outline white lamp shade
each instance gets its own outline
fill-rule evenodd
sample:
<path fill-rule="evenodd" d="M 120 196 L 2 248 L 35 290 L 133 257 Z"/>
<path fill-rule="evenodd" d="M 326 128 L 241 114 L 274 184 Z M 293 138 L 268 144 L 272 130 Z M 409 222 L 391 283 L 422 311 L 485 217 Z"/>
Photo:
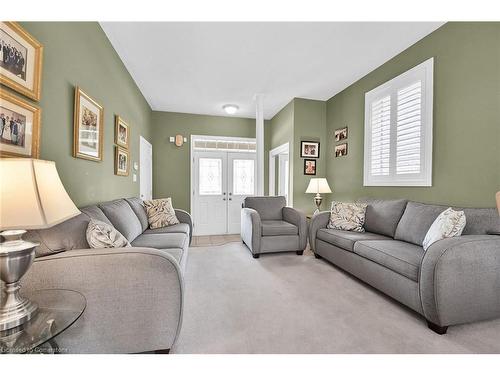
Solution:
<path fill-rule="evenodd" d="M 80 212 L 69 197 L 60 179 L 54 162 L 35 159 L 21 158 L 5 158 L 0 160 L 0 230 L 21 229 L 38 229 L 47 228 L 62 222 L 79 214 Z"/>
<path fill-rule="evenodd" d="M 309 184 L 307 188 L 306 193 L 330 193 L 332 192 L 330 188 L 326 178 L 311 178 Z"/>

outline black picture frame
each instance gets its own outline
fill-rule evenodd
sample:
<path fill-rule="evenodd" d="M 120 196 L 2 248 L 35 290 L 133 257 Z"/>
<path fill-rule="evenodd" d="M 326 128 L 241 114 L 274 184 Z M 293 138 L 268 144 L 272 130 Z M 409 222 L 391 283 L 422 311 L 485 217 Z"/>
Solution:
<path fill-rule="evenodd" d="M 316 175 L 316 171 L 317 159 L 304 159 L 304 175 L 307 175 L 312 176 Z M 312 173 L 307 171 L 307 167 L 308 163 L 313 163 L 314 172 Z"/>
<path fill-rule="evenodd" d="M 301 157 L 304 158 L 311 158 L 318 159 L 320 156 L 320 142 L 314 141 L 301 141 Z M 306 147 L 308 146 L 312 146 L 316 147 L 317 151 L 316 155 L 311 155 L 310 153 L 306 152 Z"/>

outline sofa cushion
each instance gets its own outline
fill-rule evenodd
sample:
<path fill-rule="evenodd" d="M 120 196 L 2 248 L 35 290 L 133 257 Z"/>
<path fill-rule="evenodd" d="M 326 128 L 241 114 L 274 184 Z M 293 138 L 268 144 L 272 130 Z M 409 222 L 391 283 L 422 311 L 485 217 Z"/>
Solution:
<path fill-rule="evenodd" d="M 364 226 L 365 216 L 367 205 L 363 203 L 350 203 L 333 201 L 331 205 L 330 218 L 327 228 L 332 229 L 360 232 L 365 232 Z"/>
<path fill-rule="evenodd" d="M 149 225 L 148 223 L 148 219 L 144 205 L 142 199 L 141 199 L 137 197 L 133 197 L 131 198 L 127 198 L 125 199 L 132 209 L 137 216 L 141 224 L 143 233 L 146 229 L 147 229 Z"/>
<path fill-rule="evenodd" d="M 394 240 L 377 240 L 373 241 L 358 241 L 354 246 L 354 252 L 359 255 L 389 269 L 418 283 L 418 278 L 420 266 L 424 253 L 423 247 L 405 242 Z"/>
<path fill-rule="evenodd" d="M 317 233 L 317 238 L 324 241 L 348 251 L 353 251 L 353 248 L 356 241 L 369 240 L 387 240 L 391 238 L 385 236 L 373 233 L 367 232 L 359 232 L 347 231 L 332 229 L 320 229 Z"/>
<path fill-rule="evenodd" d="M 152 229 L 162 228 L 163 227 L 172 225 L 179 224 L 179 220 L 177 219 L 175 211 L 172 205 L 172 199 L 170 198 L 155 199 L 144 201 L 144 206 L 145 206 L 148 219 L 149 227 Z"/>
<path fill-rule="evenodd" d="M 190 228 L 188 224 L 184 223 L 180 223 L 174 225 L 160 228 L 152 229 L 146 229 L 143 234 L 151 234 L 170 233 L 184 233 L 188 235 L 189 235 L 190 231 Z"/>
<path fill-rule="evenodd" d="M 129 242 L 132 242 L 136 237 L 142 233 L 142 226 L 137 216 L 127 202 L 123 199 L 116 200 L 99 204 L 99 206 L 112 224 Z"/>
<path fill-rule="evenodd" d="M 463 211 L 456 211 L 451 208 L 448 208 L 440 214 L 432 224 L 423 241 L 424 252 L 434 243 L 445 238 L 456 237 L 460 236 L 462 233 L 466 223 L 466 218 Z"/>
<path fill-rule="evenodd" d="M 450 206 L 435 205 L 413 202 L 408 202 L 404 213 L 397 227 L 394 238 L 418 245 L 422 245 L 424 238 L 430 227 L 440 213 Z M 466 208 L 452 207 L 456 210 L 463 210 L 466 217 L 466 225 L 462 235 L 477 235 L 488 234 L 489 232 L 500 231 L 500 219 L 495 208 Z"/>
<path fill-rule="evenodd" d="M 244 201 L 244 207 L 254 209 L 259 213 L 261 220 L 282 220 L 282 209 L 286 206 L 286 202 L 285 197 L 281 196 L 272 197 L 246 197 Z"/>
<path fill-rule="evenodd" d="M 81 214 L 63 222 L 50 228 L 38 230 L 30 230 L 23 238 L 27 241 L 37 242 L 41 244 L 35 248 L 35 256 L 39 257 L 48 255 L 63 251 L 74 249 L 88 249 L 89 245 L 86 239 L 86 232 L 88 224 L 90 220 L 88 216 L 84 214 Z"/>
<path fill-rule="evenodd" d="M 394 237 L 397 226 L 405 210 L 408 201 L 403 199 L 393 200 L 363 199 L 361 201 L 367 204 L 364 227 L 366 231 L 392 237 Z"/>
<path fill-rule="evenodd" d="M 96 205 L 92 205 L 80 209 L 82 213 L 86 214 L 90 219 L 92 219 L 100 221 L 106 223 L 110 225 L 113 225 L 100 208 Z"/>
<path fill-rule="evenodd" d="M 91 248 L 113 248 L 130 247 L 131 245 L 124 236 L 111 225 L 97 220 L 91 219 L 88 225 L 86 233 L 87 242 Z"/>
<path fill-rule="evenodd" d="M 131 243 L 133 247 L 147 247 L 159 249 L 181 248 L 180 249 L 186 248 L 189 242 L 189 238 L 186 234 L 182 233 L 164 233 L 162 234 L 143 234 L 139 236 L 133 241 Z"/>
<path fill-rule="evenodd" d="M 294 225 L 285 221 L 279 220 L 263 220 L 262 223 L 262 236 L 269 236 L 292 235 L 298 235 L 298 228 Z"/>

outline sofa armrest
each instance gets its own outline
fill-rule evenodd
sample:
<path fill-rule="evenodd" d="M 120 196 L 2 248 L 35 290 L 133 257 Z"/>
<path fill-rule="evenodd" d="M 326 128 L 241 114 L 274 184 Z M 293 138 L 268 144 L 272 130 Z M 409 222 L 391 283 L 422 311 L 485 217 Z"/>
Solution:
<path fill-rule="evenodd" d="M 177 218 L 181 223 L 185 223 L 189 225 L 190 230 L 189 234 L 190 238 L 190 245 L 191 243 L 193 231 L 193 227 L 192 216 L 187 211 L 179 209 L 174 209 Z"/>
<path fill-rule="evenodd" d="M 330 211 L 323 211 L 313 216 L 310 221 L 309 228 L 309 242 L 311 250 L 314 251 L 315 249 L 315 242 L 318 229 L 326 228 L 328 224 L 330 216 Z"/>
<path fill-rule="evenodd" d="M 463 236 L 444 239 L 436 242 L 428 248 L 423 258 L 420 271 L 419 284 L 423 312 L 427 319 L 440 326 L 446 326 L 500 317 L 500 237 L 488 235 L 467 235 Z"/>
<path fill-rule="evenodd" d="M 241 208 L 241 237 L 244 243 L 245 243 L 254 255 L 260 253 L 262 232 L 261 225 L 261 219 L 259 214 L 256 210 L 249 208 Z"/>
<path fill-rule="evenodd" d="M 282 210 L 284 222 L 285 221 L 292 224 L 298 227 L 299 239 L 299 249 L 305 249 L 307 245 L 308 232 L 307 223 L 306 217 L 304 213 L 296 209 L 289 207 L 284 207 Z"/>
<path fill-rule="evenodd" d="M 129 248 L 72 250 L 45 257 L 37 258 L 22 281 L 23 290 L 52 289 L 68 289 L 78 291 L 84 295 L 87 300 L 87 307 L 84 313 L 76 323 L 58 336 L 57 341 L 60 347 L 68 349 L 70 353 L 132 353 L 171 348 L 179 333 L 182 321 L 183 299 L 183 281 L 178 264 L 171 255 L 156 249 L 127 247 Z"/>

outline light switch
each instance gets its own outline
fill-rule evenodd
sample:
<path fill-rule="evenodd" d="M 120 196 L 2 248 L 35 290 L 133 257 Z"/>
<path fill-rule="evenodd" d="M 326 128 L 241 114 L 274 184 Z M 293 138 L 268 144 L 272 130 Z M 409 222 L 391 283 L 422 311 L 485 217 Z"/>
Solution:
<path fill-rule="evenodd" d="M 133 182 L 136 182 L 137 180 L 137 176 L 134 172 L 133 177 Z"/>
<path fill-rule="evenodd" d="M 184 143 L 188 142 L 187 141 L 187 138 L 185 136 L 184 138 Z"/>
<path fill-rule="evenodd" d="M 174 143 L 175 141 L 175 137 L 169 137 L 169 139 L 170 143 Z"/>

